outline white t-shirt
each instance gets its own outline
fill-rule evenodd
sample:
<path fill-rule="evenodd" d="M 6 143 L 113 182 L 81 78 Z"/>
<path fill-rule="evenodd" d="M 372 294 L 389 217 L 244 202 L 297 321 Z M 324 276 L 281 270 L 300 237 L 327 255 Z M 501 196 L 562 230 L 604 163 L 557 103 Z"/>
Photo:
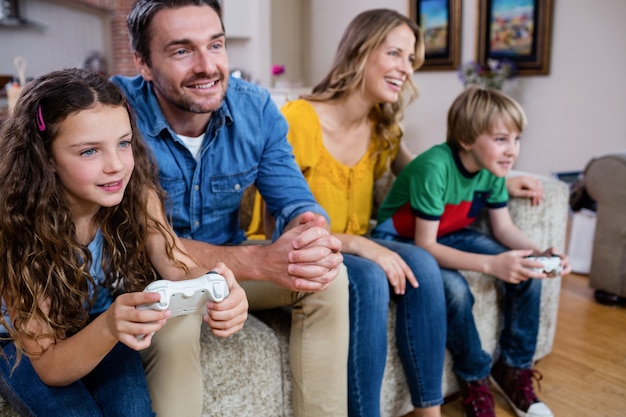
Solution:
<path fill-rule="evenodd" d="M 178 134 L 178 136 L 186 146 L 196 160 L 198 160 L 201 146 L 204 138 L 204 134 L 197 137 L 193 137 L 185 136 Z"/>

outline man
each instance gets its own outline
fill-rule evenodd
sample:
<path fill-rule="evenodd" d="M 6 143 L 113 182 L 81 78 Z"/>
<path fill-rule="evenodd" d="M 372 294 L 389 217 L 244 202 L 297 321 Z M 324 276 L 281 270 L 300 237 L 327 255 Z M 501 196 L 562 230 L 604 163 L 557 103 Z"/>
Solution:
<path fill-rule="evenodd" d="M 136 66 L 141 75 L 131 78 L 117 76 L 112 79 L 124 90 L 132 105 L 140 130 L 156 155 L 161 183 L 170 198 L 173 224 L 189 252 L 208 268 L 219 260 L 231 268 L 247 293 L 251 310 L 292 305 L 292 330 L 290 344 L 290 361 L 293 378 L 293 406 L 295 416 L 341 416 L 347 413 L 348 285 L 339 241 L 330 235 L 326 213 L 315 201 L 292 156 L 291 148 L 286 140 L 287 124 L 266 90 L 237 79 L 230 79 L 220 2 L 212 0 L 139 0 L 128 15 L 128 23 Z M 197 319 L 183 318 L 162 330 L 144 356 L 151 395 L 158 415 L 200 415 L 202 404 L 198 340 L 200 329 Z M 239 245 L 246 239 L 238 221 L 239 206 L 244 190 L 253 183 L 260 192 L 276 220 L 274 243 L 267 245 Z M 163 361 L 181 361 L 179 375 L 161 374 L 159 365 Z"/>

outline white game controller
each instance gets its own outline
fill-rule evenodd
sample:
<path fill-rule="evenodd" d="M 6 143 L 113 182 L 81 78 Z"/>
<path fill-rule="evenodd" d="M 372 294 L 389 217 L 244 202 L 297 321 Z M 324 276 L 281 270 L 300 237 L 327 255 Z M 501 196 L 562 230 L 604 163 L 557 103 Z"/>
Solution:
<path fill-rule="evenodd" d="M 210 301 L 219 302 L 226 298 L 229 294 L 229 290 L 225 278 L 217 273 L 211 271 L 204 275 L 194 279 L 178 281 L 162 280 L 158 280 L 151 283 L 144 289 L 144 292 L 156 292 L 160 294 L 160 298 L 159 302 L 137 305 L 138 309 L 170 310 L 171 314 L 169 318 L 197 313 L 203 314 L 206 303 Z M 137 335 L 137 339 L 140 340 L 146 335 Z"/>
<path fill-rule="evenodd" d="M 543 264 L 543 268 L 529 268 L 535 272 L 550 274 L 554 273 L 553 274 L 557 275 L 561 273 L 562 269 L 561 262 L 561 258 L 557 256 L 553 256 L 537 257 L 530 256 L 526 258 Z"/>

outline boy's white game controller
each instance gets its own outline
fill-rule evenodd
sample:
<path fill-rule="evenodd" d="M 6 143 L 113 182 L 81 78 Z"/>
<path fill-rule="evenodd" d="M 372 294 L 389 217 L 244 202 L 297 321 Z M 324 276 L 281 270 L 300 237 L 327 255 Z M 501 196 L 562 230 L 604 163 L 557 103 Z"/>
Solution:
<path fill-rule="evenodd" d="M 548 274 L 555 273 L 553 274 L 557 275 L 562 272 L 561 262 L 561 258 L 555 255 L 554 256 L 536 257 L 530 256 L 526 258 L 543 264 L 543 268 L 529 268 L 535 272 L 540 272 Z"/>
<path fill-rule="evenodd" d="M 170 310 L 173 317 L 197 313 L 203 314 L 205 305 L 209 301 L 219 302 L 226 298 L 229 294 L 229 290 L 225 278 L 217 273 L 211 271 L 204 275 L 194 279 L 178 281 L 162 280 L 158 280 L 151 283 L 144 289 L 144 292 L 156 292 L 160 294 L 160 301 L 153 303 L 138 305 L 137 309 Z M 137 335 L 138 340 L 142 340 L 145 335 Z"/>

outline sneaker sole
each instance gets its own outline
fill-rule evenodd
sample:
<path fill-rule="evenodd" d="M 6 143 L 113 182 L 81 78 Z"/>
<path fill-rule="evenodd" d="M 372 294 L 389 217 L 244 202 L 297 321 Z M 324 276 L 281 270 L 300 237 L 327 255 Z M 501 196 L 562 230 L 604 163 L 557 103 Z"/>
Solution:
<path fill-rule="evenodd" d="M 543 414 L 535 414 L 537 413 L 530 414 L 519 409 L 516 406 L 509 398 L 504 391 L 499 385 L 493 376 L 490 375 L 489 379 L 496 389 L 496 390 L 500 392 L 507 402 L 517 415 L 519 417 L 554 417 L 554 413 L 549 409 L 548 410 L 547 406 L 542 402 L 536 404 L 542 404 L 542 406 L 546 408 L 546 411 L 550 414 L 541 413 Z"/>
<path fill-rule="evenodd" d="M 501 395 L 503 396 L 509 405 L 514 411 L 517 415 L 519 417 L 527 417 L 526 413 L 523 411 L 517 408 L 514 403 L 510 400 L 508 396 L 505 392 L 499 385 L 493 376 L 490 375 L 489 378 L 490 381 Z"/>

